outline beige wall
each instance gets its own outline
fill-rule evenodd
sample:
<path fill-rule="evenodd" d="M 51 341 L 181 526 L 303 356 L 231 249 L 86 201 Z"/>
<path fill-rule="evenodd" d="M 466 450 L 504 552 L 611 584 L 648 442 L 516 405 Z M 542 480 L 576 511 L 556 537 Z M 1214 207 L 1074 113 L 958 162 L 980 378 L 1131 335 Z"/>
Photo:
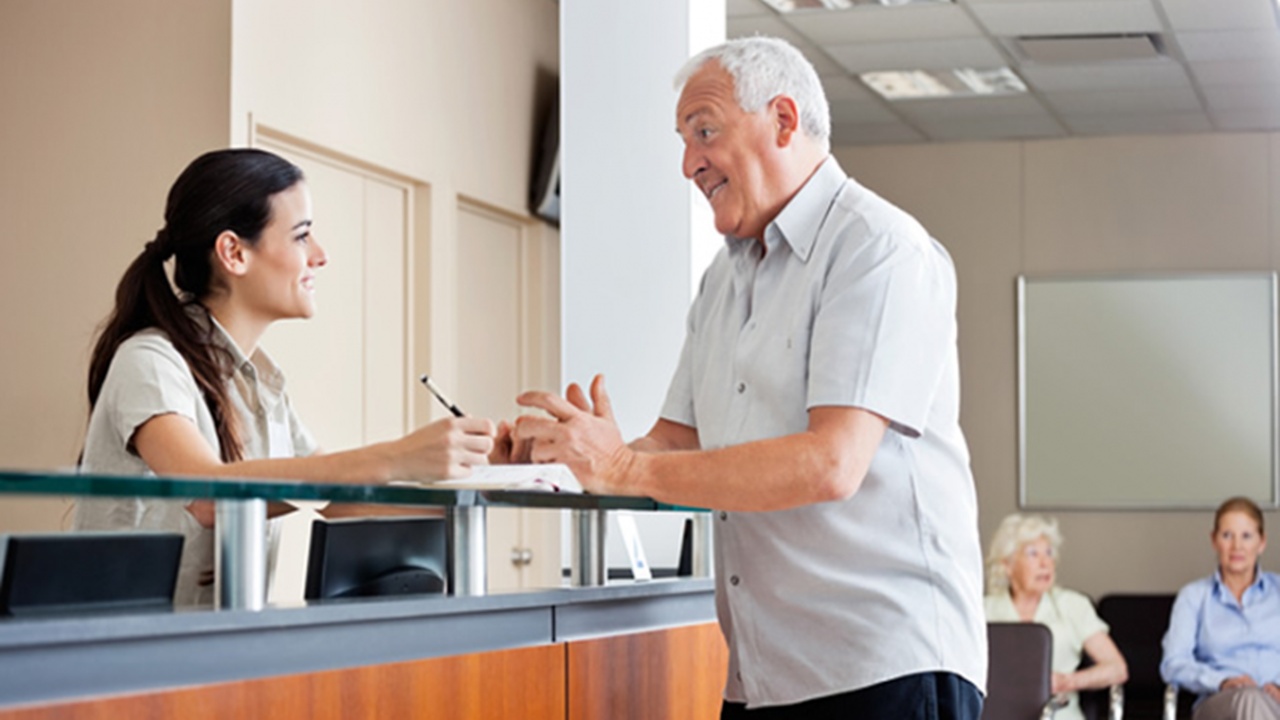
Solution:
<path fill-rule="evenodd" d="M 836 149 L 836 154 L 849 174 L 917 216 L 953 254 L 960 283 L 959 317 L 962 384 L 962 424 L 969 440 L 980 505 L 980 525 L 985 545 L 1001 518 L 1017 505 L 1017 414 L 1015 278 L 1020 274 L 1170 271 L 1275 270 L 1280 233 L 1271 209 L 1277 205 L 1280 138 L 1265 134 L 1216 134 Z M 1066 540 L 1060 578 L 1063 584 L 1094 595 L 1122 591 L 1173 591 L 1190 579 L 1211 572 L 1214 560 L 1208 544 L 1209 512 L 1065 512 L 1057 512 Z M 1081 472 L 1088 472 L 1088 458 L 1081 458 Z"/>
<path fill-rule="evenodd" d="M 202 151 L 225 144 L 229 132 L 230 0 L 114 0 L 110 3 L 33 0 L 5 0 L 0 9 L 0 207 L 0 335 L 4 348 L 0 379 L 0 466 L 44 469 L 74 464 L 85 424 L 85 377 L 90 339 L 96 325 L 109 309 L 117 278 L 162 223 L 163 199 L 170 183 L 187 161 Z M 61 503 L 44 502 L 15 511 L 13 500 L 0 501 L 0 530 L 55 527 L 64 512 Z"/>
<path fill-rule="evenodd" d="M 558 5 L 552 0 L 476 0 L 469 2 L 422 2 L 418 0 L 373 0 L 354 4 L 343 0 L 234 0 L 233 141 L 246 141 L 248 113 L 258 122 L 423 181 L 449 186 L 454 192 L 523 214 L 526 206 L 534 136 L 549 97 L 536 96 L 558 67 Z"/>

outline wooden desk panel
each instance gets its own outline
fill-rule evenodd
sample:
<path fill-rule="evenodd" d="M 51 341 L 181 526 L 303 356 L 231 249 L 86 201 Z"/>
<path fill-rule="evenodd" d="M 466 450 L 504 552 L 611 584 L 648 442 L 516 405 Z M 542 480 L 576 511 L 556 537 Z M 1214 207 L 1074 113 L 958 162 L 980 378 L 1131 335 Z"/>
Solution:
<path fill-rule="evenodd" d="M 565 717 L 565 645 L 559 644 L 536 647 L 221 684 L 20 709 L 0 711 L 0 720 L 172 720 L 224 720 L 228 718 L 269 718 L 273 720 L 347 720 L 353 718 L 436 718 L 560 720 Z"/>
<path fill-rule="evenodd" d="M 717 624 L 709 623 L 660 631 L 573 642 L 568 645 L 568 720 L 711 720 L 719 716 L 723 685 L 728 663 L 728 652 Z"/>

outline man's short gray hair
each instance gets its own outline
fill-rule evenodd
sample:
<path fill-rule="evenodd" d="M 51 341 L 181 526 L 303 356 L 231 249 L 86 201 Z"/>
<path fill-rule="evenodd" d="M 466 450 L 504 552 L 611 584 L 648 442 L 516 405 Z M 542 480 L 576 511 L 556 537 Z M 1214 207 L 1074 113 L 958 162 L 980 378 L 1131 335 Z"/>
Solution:
<path fill-rule="evenodd" d="M 797 103 L 803 131 L 822 145 L 824 150 L 829 149 L 831 124 L 829 106 L 819 78 L 812 65 L 795 47 L 783 40 L 762 35 L 731 40 L 702 52 L 687 61 L 675 77 L 675 86 L 678 91 L 709 61 L 716 60 L 733 78 L 737 103 L 747 113 L 759 112 L 774 98 L 780 95 L 791 97 Z"/>
<path fill-rule="evenodd" d="M 1035 515 L 1010 514 L 1002 521 L 992 540 L 987 557 L 987 595 L 998 595 L 1009 591 L 1009 579 L 1004 563 L 1025 545 L 1044 539 L 1048 541 L 1055 557 L 1058 557 L 1063 540 L 1056 519 Z"/>

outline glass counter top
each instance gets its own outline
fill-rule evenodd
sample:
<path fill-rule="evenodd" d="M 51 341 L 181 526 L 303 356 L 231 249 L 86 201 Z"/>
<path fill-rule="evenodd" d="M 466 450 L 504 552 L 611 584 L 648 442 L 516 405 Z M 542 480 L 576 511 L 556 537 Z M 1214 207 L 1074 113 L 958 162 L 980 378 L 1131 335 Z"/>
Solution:
<path fill-rule="evenodd" d="M 40 494 L 44 495 L 111 496 L 232 500 L 322 500 L 342 502 L 458 507 L 493 506 L 611 510 L 662 511 L 696 511 L 700 509 L 661 503 L 649 498 L 522 490 L 450 489 L 406 485 L 314 483 L 277 479 L 205 478 L 195 477 L 103 475 L 53 471 L 0 470 L 0 495 Z"/>

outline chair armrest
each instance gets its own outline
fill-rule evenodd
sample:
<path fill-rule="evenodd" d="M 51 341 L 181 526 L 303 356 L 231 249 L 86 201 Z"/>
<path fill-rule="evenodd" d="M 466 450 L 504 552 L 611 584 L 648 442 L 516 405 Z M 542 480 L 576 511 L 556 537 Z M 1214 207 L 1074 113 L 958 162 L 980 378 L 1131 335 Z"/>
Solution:
<path fill-rule="evenodd" d="M 1176 720 L 1179 688 L 1174 684 L 1170 683 L 1165 685 L 1163 713 L 1163 720 Z"/>
<path fill-rule="evenodd" d="M 1040 720 L 1052 720 L 1058 710 L 1064 707 L 1068 704 L 1068 700 L 1066 696 L 1062 694 L 1059 694 L 1051 696 L 1042 708 Z"/>
<path fill-rule="evenodd" d="M 1123 685 L 1116 684 L 1109 687 L 1108 692 L 1108 716 L 1109 720 L 1123 720 L 1124 708 L 1124 694 Z"/>

